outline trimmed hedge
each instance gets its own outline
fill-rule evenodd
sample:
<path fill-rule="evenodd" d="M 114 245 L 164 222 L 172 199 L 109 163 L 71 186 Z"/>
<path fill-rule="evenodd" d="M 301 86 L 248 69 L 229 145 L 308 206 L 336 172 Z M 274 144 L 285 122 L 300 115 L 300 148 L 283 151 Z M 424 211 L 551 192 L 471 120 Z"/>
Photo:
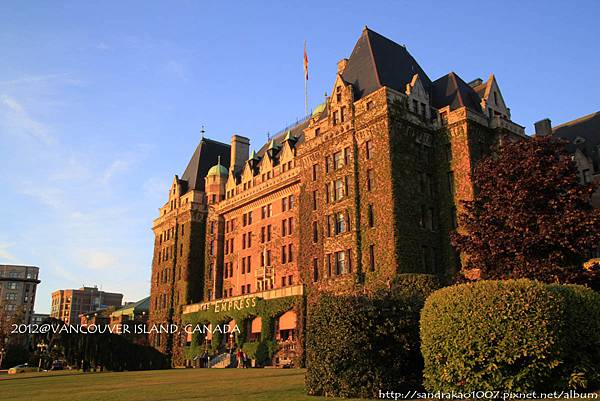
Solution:
<path fill-rule="evenodd" d="M 559 384 L 559 388 L 581 388 L 596 389 L 600 388 L 600 294 L 586 287 L 578 285 L 564 285 L 552 284 L 547 287 L 562 299 L 564 307 L 563 329 L 561 335 L 561 348 L 562 362 L 555 373 L 555 382 Z"/>
<path fill-rule="evenodd" d="M 523 279 L 502 281 L 484 281 L 445 288 L 435 292 L 427 300 L 421 316 L 421 349 L 425 361 L 424 386 L 429 391 L 452 391 L 507 390 L 518 392 L 564 390 L 566 386 L 585 388 L 596 383 L 600 361 L 598 357 L 600 304 L 599 295 L 584 287 L 555 285 L 549 286 L 539 282 Z"/>
<path fill-rule="evenodd" d="M 419 332 L 418 323 L 420 310 L 426 296 L 438 287 L 437 282 L 426 275 L 404 275 L 392 289 L 368 296 L 340 296 L 324 294 L 310 300 L 308 306 L 306 344 L 307 370 L 305 381 L 308 394 L 342 397 L 378 397 L 380 389 L 419 389 L 421 378 L 422 360 L 419 350 Z M 410 290 L 402 286 L 407 285 L 404 279 L 414 283 Z"/>

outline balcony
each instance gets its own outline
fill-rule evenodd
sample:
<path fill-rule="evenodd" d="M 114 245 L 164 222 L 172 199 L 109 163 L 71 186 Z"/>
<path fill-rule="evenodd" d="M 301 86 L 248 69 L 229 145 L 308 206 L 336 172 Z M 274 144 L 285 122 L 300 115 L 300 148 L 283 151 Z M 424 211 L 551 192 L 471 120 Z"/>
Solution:
<path fill-rule="evenodd" d="M 496 116 L 490 119 L 490 128 L 502 128 L 523 137 L 525 136 L 524 127 L 521 126 L 509 120 L 503 118 L 499 116 Z"/>
<path fill-rule="evenodd" d="M 274 272 L 274 268 L 271 266 L 267 266 L 265 267 L 260 267 L 256 268 L 255 273 L 255 277 L 258 278 L 268 277 L 272 277 Z"/>

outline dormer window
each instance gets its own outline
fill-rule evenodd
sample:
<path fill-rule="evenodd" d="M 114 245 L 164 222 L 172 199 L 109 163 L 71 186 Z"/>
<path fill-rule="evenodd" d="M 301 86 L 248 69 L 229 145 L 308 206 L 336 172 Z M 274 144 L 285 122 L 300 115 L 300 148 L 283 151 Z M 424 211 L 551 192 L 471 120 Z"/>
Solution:
<path fill-rule="evenodd" d="M 338 117 L 338 113 L 336 110 L 334 113 L 333 111 L 332 123 L 334 126 L 337 125 Z"/>

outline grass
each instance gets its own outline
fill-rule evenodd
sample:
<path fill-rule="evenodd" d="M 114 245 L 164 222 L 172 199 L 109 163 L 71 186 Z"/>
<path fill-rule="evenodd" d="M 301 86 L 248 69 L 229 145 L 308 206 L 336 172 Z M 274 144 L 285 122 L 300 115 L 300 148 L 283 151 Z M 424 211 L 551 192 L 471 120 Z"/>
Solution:
<path fill-rule="evenodd" d="M 90 373 L 68 372 L 30 373 L 0 376 L 0 400 L 5 401 L 12 400 L 41 401 L 57 400 L 66 401 L 193 401 L 199 400 L 224 401 L 271 400 L 275 401 L 288 400 L 334 400 L 334 398 L 315 397 L 306 395 L 304 388 L 304 369 L 172 369 L 168 370 L 110 373 Z"/>

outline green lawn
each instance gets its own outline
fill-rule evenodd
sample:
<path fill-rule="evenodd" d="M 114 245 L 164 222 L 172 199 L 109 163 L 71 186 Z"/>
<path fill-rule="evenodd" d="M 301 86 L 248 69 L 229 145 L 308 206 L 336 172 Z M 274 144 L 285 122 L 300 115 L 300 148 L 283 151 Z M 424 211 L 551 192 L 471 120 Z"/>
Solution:
<path fill-rule="evenodd" d="M 271 400 L 275 401 L 290 400 L 333 400 L 332 398 L 312 397 L 306 395 L 303 384 L 305 370 L 297 369 L 173 369 L 169 370 L 113 373 L 84 373 L 68 372 L 34 373 L 0 376 L 0 400 L 5 401 L 11 400 L 44 401 L 181 401 L 206 400 L 214 401 L 225 400 Z"/>

